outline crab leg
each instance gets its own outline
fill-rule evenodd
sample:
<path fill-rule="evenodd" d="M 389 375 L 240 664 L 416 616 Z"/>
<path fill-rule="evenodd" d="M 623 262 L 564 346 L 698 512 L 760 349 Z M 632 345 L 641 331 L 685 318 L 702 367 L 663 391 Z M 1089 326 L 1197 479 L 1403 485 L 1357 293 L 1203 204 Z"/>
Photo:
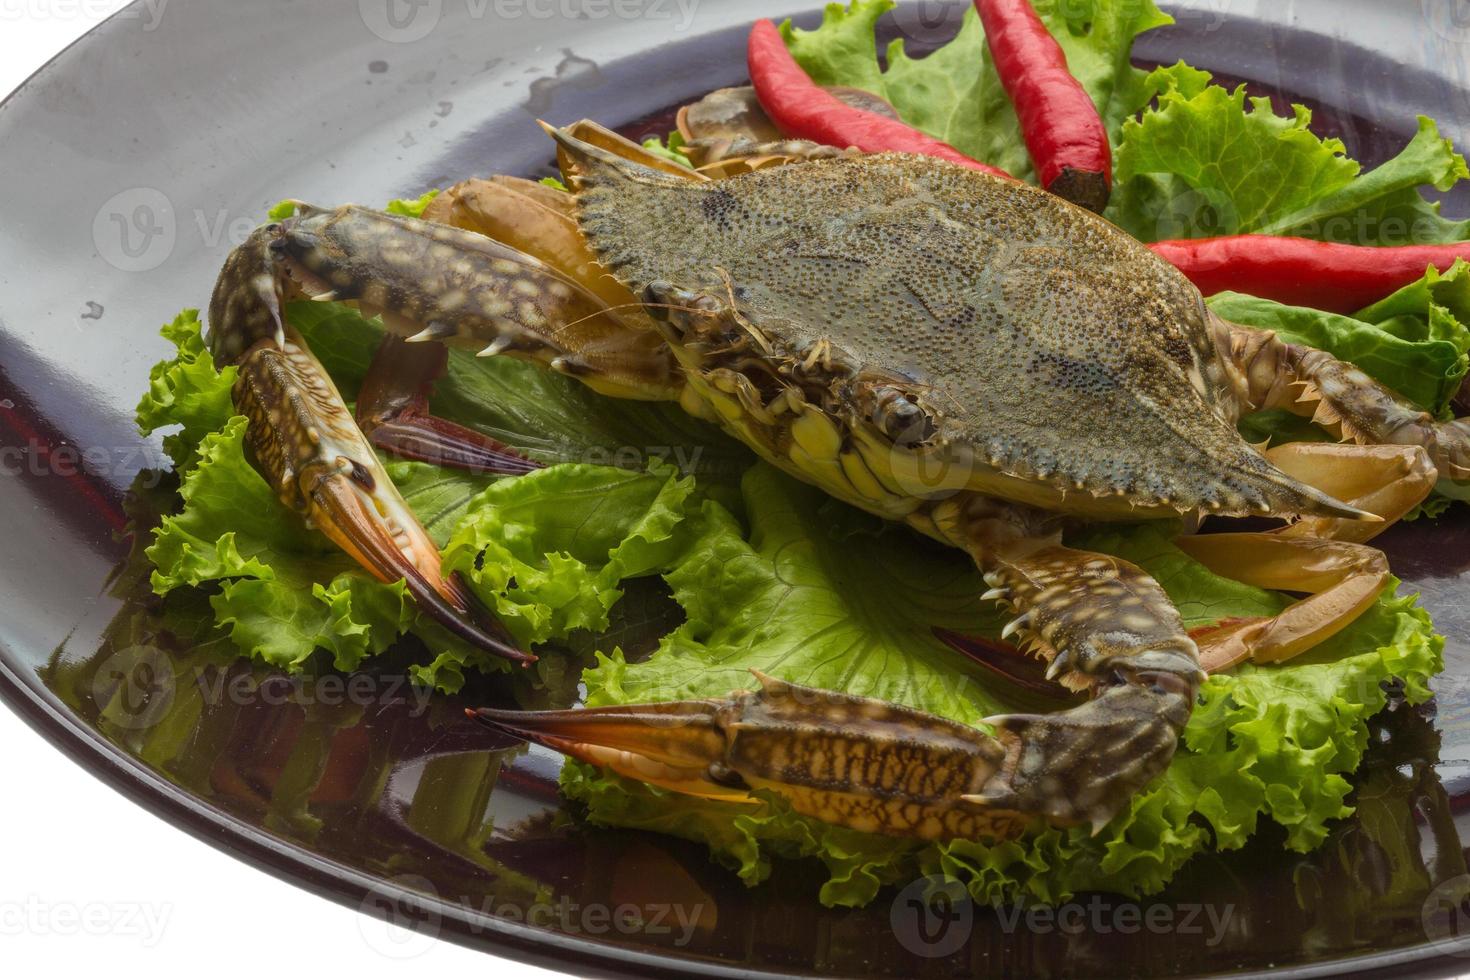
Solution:
<path fill-rule="evenodd" d="M 476 472 L 520 476 L 542 465 L 520 455 L 516 450 L 484 434 L 428 413 L 428 398 L 433 385 L 443 375 L 447 367 L 448 349 L 436 343 L 412 344 L 391 335 L 379 345 L 360 390 L 356 409 L 357 419 L 364 435 L 379 449 L 401 457 Z"/>
<path fill-rule="evenodd" d="M 571 193 L 519 178 L 497 176 L 463 181 L 439 194 L 423 213 L 426 219 L 481 234 L 545 263 L 598 297 L 606 307 L 627 317 L 637 305 L 637 299 L 597 262 L 578 230 Z"/>
<path fill-rule="evenodd" d="M 1272 531 L 1197 535 L 1179 540 L 1176 545 L 1217 574 L 1263 588 L 1309 593 L 1308 598 L 1298 601 L 1275 617 L 1229 622 L 1199 637 L 1201 661 L 1210 672 L 1217 672 L 1247 661 L 1264 663 L 1284 661 L 1307 650 L 1339 632 L 1370 607 L 1382 592 L 1390 576 L 1387 559 L 1378 549 L 1355 542 L 1283 535 Z"/>
<path fill-rule="evenodd" d="M 644 320 L 635 297 L 597 264 L 577 230 L 570 194 L 529 181 L 507 176 L 461 182 L 438 196 L 425 212 L 425 220 L 472 232 L 499 243 L 525 261 L 509 260 L 528 281 L 514 287 L 523 297 L 505 315 L 549 333 L 551 343 L 528 346 L 521 354 L 551 361 L 570 370 L 574 351 L 593 360 L 584 379 L 594 389 L 622 398 L 665 399 L 676 397 L 661 341 Z M 390 335 L 376 353 L 358 401 L 358 420 L 371 441 L 386 452 L 447 466 L 514 475 L 539 466 L 493 438 L 428 413 L 428 398 L 433 386 L 446 370 L 447 352 L 437 339 L 455 342 L 448 325 L 455 321 L 449 315 L 439 320 L 437 329 L 424 329 L 401 313 L 388 318 L 413 335 L 406 340 Z M 581 309 L 557 303 L 558 293 L 569 293 L 580 286 Z M 513 351 L 496 340 L 486 352 Z"/>
<path fill-rule="evenodd" d="M 1366 542 L 1384 531 L 1431 493 L 1439 474 L 1427 451 L 1418 445 L 1363 445 L 1324 443 L 1287 443 L 1267 450 L 1266 457 L 1286 474 L 1335 498 L 1381 518 L 1380 522 L 1324 517 L 1307 517 L 1272 532 L 1278 535 Z"/>
<path fill-rule="evenodd" d="M 276 226 L 276 250 L 287 273 L 310 295 L 358 305 L 367 315 L 381 314 L 389 332 L 412 343 L 436 342 L 488 355 L 505 354 L 539 362 L 611 394 L 663 397 L 671 388 L 671 363 L 662 353 L 662 338 L 644 327 L 641 311 L 615 311 L 571 275 L 509 245 L 460 228 L 349 205 L 327 211 L 301 205 L 297 216 Z"/>
<path fill-rule="evenodd" d="M 757 170 L 814 160 L 831 159 L 858 154 L 856 150 L 844 149 L 803 140 L 779 140 L 758 142 L 748 138 L 723 139 L 712 137 L 700 137 L 686 143 L 681 149 L 703 175 L 722 179 Z"/>
<path fill-rule="evenodd" d="M 1211 315 L 1217 345 L 1240 403 L 1252 411 L 1280 408 L 1309 418 L 1345 439 L 1365 444 L 1417 445 L 1425 448 L 1443 479 L 1470 479 L 1470 418 L 1441 422 L 1404 400 L 1359 369 L 1320 350 L 1284 342 L 1273 333 L 1231 323 Z"/>
<path fill-rule="evenodd" d="M 1429 495 L 1438 474 L 1426 451 L 1418 446 L 1291 443 L 1268 450 L 1267 457 L 1291 476 L 1384 519 L 1380 522 L 1308 517 L 1272 531 L 1198 535 L 1180 539 L 1177 546 L 1218 574 L 1261 587 L 1310 594 L 1277 616 L 1229 622 L 1197 637 L 1206 669 L 1214 673 L 1248 660 L 1259 663 L 1285 660 L 1307 650 L 1341 630 L 1375 602 L 1389 578 L 1388 560 L 1377 549 L 1363 545 Z"/>
<path fill-rule="evenodd" d="M 438 550 L 397 491 L 353 419 L 331 379 L 283 315 L 288 283 L 277 265 L 279 226 L 266 226 L 228 257 L 210 304 L 210 342 L 217 364 L 234 363 L 239 369 L 232 396 L 237 410 L 248 418 L 245 444 L 253 464 L 286 504 L 384 582 L 402 579 L 421 608 L 464 640 L 525 665 L 536 658 L 519 650 L 455 578 L 442 575 Z"/>

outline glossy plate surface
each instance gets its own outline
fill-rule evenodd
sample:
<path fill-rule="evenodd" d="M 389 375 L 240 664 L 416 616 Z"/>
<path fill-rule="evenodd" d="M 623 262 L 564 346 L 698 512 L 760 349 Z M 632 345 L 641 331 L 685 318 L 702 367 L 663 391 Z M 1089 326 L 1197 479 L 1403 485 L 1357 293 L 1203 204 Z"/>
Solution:
<path fill-rule="evenodd" d="M 1383 540 L 1396 572 L 1420 591 L 1450 644 L 1436 719 L 1403 712 L 1383 722 L 1359 780 L 1359 810 L 1314 855 L 1287 854 L 1269 832 L 1241 853 L 1193 861 L 1165 894 L 1137 903 L 1083 899 L 1081 928 L 962 909 L 969 942 L 938 957 L 905 904 L 886 895 L 863 911 L 823 910 L 811 867 L 783 865 L 761 889 L 747 890 L 696 846 L 648 834 L 587 829 L 561 814 L 554 785 L 559 759 L 489 744 L 450 697 L 421 701 L 384 665 L 357 688 L 295 684 L 238 666 L 220 668 L 153 622 L 122 530 L 127 506 L 142 515 L 168 487 L 150 472 L 162 455 L 135 435 L 130 417 L 150 365 L 165 352 L 156 327 L 186 305 L 202 305 L 224 254 L 280 197 L 376 203 L 475 174 L 540 172 L 550 157 L 533 117 L 564 123 L 585 116 L 627 127 L 718 86 L 743 81 L 743 29 L 754 17 L 792 14 L 794 3 L 676 0 L 556 2 L 193 0 L 186 4 L 137 3 L 65 53 L 0 108 L 0 172 L 8 178 L 0 230 L 0 542 L 0 695 L 86 767 L 171 821 L 302 886 L 462 941 L 583 973 L 747 975 L 1160 975 L 1279 970 L 1300 976 L 1393 966 L 1446 974 L 1470 963 L 1442 899 L 1463 883 L 1470 800 L 1470 522 L 1464 515 L 1397 528 Z M 1274 5 L 1207 0 L 1138 45 L 1140 62 L 1186 60 L 1279 98 L 1311 103 L 1321 132 L 1338 136 L 1369 167 L 1400 149 L 1422 111 L 1460 145 L 1470 145 L 1469 31 L 1452 3 L 1300 2 Z M 903 7 L 888 28 L 922 46 L 948 38 L 956 9 L 930 3 Z M 665 907 L 659 921 L 636 923 L 619 909 Z"/>

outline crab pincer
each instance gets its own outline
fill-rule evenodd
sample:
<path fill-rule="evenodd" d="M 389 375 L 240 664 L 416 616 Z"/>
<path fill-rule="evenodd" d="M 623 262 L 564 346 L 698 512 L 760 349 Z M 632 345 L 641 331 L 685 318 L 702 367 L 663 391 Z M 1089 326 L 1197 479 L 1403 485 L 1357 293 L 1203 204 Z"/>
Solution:
<path fill-rule="evenodd" d="M 888 702 L 791 684 L 756 671 L 757 690 L 735 690 L 728 698 L 637 704 L 555 711 L 466 710 L 468 716 L 495 729 L 611 771 L 632 780 L 707 799 L 756 804 L 765 795 L 778 797 L 799 814 L 865 832 L 926 840 L 1014 838 L 1038 817 L 1054 823 L 1104 826 L 1134 793 L 1168 765 L 1194 689 L 1184 681 L 1169 687 L 1165 712 L 1150 691 L 1131 683 L 1115 685 L 1080 709 L 1058 716 L 1005 716 L 987 720 L 995 734 Z"/>
<path fill-rule="evenodd" d="M 465 641 L 525 666 L 535 661 L 535 656 L 522 651 L 454 575 L 443 575 L 439 551 L 392 483 L 329 375 L 285 317 L 285 302 L 293 285 L 283 244 L 291 229 L 279 222 L 259 229 L 228 258 L 210 301 L 210 345 L 217 364 L 235 364 L 239 370 L 232 395 L 236 410 L 248 418 L 244 443 L 252 464 L 288 506 L 381 581 L 402 580 L 421 609 Z"/>
<path fill-rule="evenodd" d="M 758 803 L 755 793 L 769 793 L 784 799 L 794 810 L 823 821 L 868 832 L 932 839 L 1017 836 L 1028 822 L 1023 814 L 992 809 L 969 798 L 984 792 L 1006 764 L 1004 744 L 978 730 L 893 704 L 786 683 L 755 671 L 758 690 L 735 690 L 725 699 L 694 700 L 555 711 L 469 710 L 467 715 L 491 727 L 633 779 L 688 795 L 731 802 Z"/>

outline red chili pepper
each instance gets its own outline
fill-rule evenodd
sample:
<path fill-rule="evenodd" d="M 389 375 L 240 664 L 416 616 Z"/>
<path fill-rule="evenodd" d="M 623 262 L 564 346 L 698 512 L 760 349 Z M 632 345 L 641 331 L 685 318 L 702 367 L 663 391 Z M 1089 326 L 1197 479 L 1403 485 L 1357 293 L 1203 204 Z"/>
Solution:
<path fill-rule="evenodd" d="M 997 176 L 1010 178 L 1005 172 L 971 158 L 952 147 L 899 121 L 849 106 L 813 82 L 791 55 L 776 25 L 768 19 L 755 22 L 748 42 L 748 68 L 759 102 L 779 130 L 786 136 L 844 148 L 851 146 L 867 153 L 891 151 L 927 155 Z"/>
<path fill-rule="evenodd" d="M 1112 174 L 1111 148 L 1106 129 L 1092 100 L 1079 81 L 1069 71 L 1065 54 L 1027 0 L 974 0 L 999 77 L 1017 113 L 1026 145 L 1045 189 L 1099 213 L 1105 208 L 1110 193 Z"/>
<path fill-rule="evenodd" d="M 1458 259 L 1470 260 L 1470 242 L 1442 245 L 1376 247 L 1322 242 L 1308 239 L 1258 235 L 1240 235 L 1206 239 L 1161 241 L 1148 246 L 1184 273 L 1205 295 L 1232 290 L 1295 305 L 1342 313 L 1352 313 L 1423 277 L 1429 265 L 1443 272 Z"/>

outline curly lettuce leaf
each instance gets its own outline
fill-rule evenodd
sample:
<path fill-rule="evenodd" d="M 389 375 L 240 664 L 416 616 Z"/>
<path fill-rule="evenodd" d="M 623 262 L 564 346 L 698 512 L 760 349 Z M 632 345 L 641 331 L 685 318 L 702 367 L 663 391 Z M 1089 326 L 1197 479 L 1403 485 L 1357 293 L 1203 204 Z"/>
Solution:
<path fill-rule="evenodd" d="M 445 568 L 458 571 L 522 644 L 542 643 L 577 629 L 600 631 L 608 627 L 607 614 L 620 597 L 619 582 L 656 572 L 670 559 L 694 481 L 669 468 L 646 473 L 568 463 L 490 486 L 470 507 L 444 549 Z"/>
<path fill-rule="evenodd" d="M 1106 216 L 1143 241 L 1247 233 L 1286 235 L 1370 245 L 1446 242 L 1470 238 L 1470 222 L 1445 220 L 1419 190 L 1425 185 L 1444 191 L 1469 174 L 1465 161 L 1439 133 L 1434 121 L 1421 116 L 1417 133 L 1399 155 L 1367 173 L 1347 155 L 1340 139 L 1318 137 L 1310 131 L 1311 111 L 1297 104 L 1289 117 L 1275 115 L 1269 99 L 1247 97 L 1244 85 L 1232 91 L 1210 84 L 1210 75 L 1181 63 L 1152 72 L 1146 86 L 1158 92 L 1157 105 L 1122 126 L 1122 140 L 1116 144 L 1115 189 Z"/>
<path fill-rule="evenodd" d="M 818 84 L 857 87 L 882 97 L 895 107 L 903 120 L 971 156 L 1001 168 L 1022 179 L 1034 179 L 1034 170 L 1023 142 L 1017 118 L 995 71 L 978 15 L 968 5 L 955 38 L 922 58 L 909 57 L 901 38 L 891 42 L 886 53 L 886 71 L 878 58 L 874 39 L 879 18 L 897 6 L 892 0 L 855 0 L 847 7 L 828 3 L 821 26 L 807 32 L 784 22 L 781 29 L 794 58 Z M 1153 95 L 1146 73 L 1132 67 L 1129 57 L 1133 40 L 1140 33 L 1174 22 L 1149 0 L 1038 0 L 1035 7 L 1066 53 L 1069 67 L 1090 94 L 1116 143 L 1124 120 L 1145 106 Z"/>
<path fill-rule="evenodd" d="M 961 841 L 936 846 L 868 835 L 807 820 L 773 797 L 754 807 L 693 800 L 572 763 L 564 770 L 563 790 L 586 804 L 593 821 L 670 833 L 705 843 L 749 884 L 764 880 L 775 857 L 816 857 L 830 872 L 820 900 L 833 905 L 864 905 L 884 884 L 939 871 L 961 879 L 979 902 L 1062 901 L 1077 891 L 1096 889 L 1139 895 L 1159 890 L 1186 859 L 1206 847 L 1239 848 L 1265 815 L 1285 828 L 1289 847 L 1306 851 L 1322 839 L 1328 821 L 1347 815 L 1345 775 L 1355 768 L 1367 743 L 1366 719 L 1386 704 L 1383 682 L 1399 677 L 1411 703 L 1428 698 L 1427 679 L 1441 667 L 1441 644 L 1422 609 L 1390 588 L 1364 617 L 1310 655 L 1280 667 L 1248 667 L 1210 679 L 1171 769 L 1100 833 L 1052 829 L 1000 845 Z M 832 504 L 819 492 L 760 465 L 742 483 L 750 533 L 712 501 L 688 516 L 688 546 L 664 575 L 688 618 L 646 662 L 631 664 L 615 649 L 584 675 L 590 705 L 722 696 L 733 687 L 748 687 L 750 667 L 796 682 L 894 700 L 972 725 L 997 711 L 1056 709 L 955 660 L 928 632 L 932 624 L 995 637 L 1001 621 L 976 600 L 984 585 L 964 558 L 894 528 L 864 531 L 862 521 L 838 521 L 850 533 L 830 535 Z M 1285 606 L 1286 598 L 1216 577 L 1170 544 L 1168 528 L 1145 526 L 1095 531 L 1074 543 L 1122 555 L 1139 563 L 1159 580 L 1192 626 L 1234 616 L 1270 615 Z"/>
<path fill-rule="evenodd" d="M 141 434 L 146 435 L 163 428 L 180 427 L 164 438 L 164 448 L 179 470 L 187 469 L 195 459 L 196 448 L 207 434 L 219 430 L 234 414 L 229 395 L 236 375 L 233 366 L 217 371 L 201 336 L 197 309 L 188 309 L 162 328 L 162 336 L 176 346 L 175 357 L 158 362 L 150 371 L 148 391 L 141 398 L 136 410 L 136 420 Z"/>

